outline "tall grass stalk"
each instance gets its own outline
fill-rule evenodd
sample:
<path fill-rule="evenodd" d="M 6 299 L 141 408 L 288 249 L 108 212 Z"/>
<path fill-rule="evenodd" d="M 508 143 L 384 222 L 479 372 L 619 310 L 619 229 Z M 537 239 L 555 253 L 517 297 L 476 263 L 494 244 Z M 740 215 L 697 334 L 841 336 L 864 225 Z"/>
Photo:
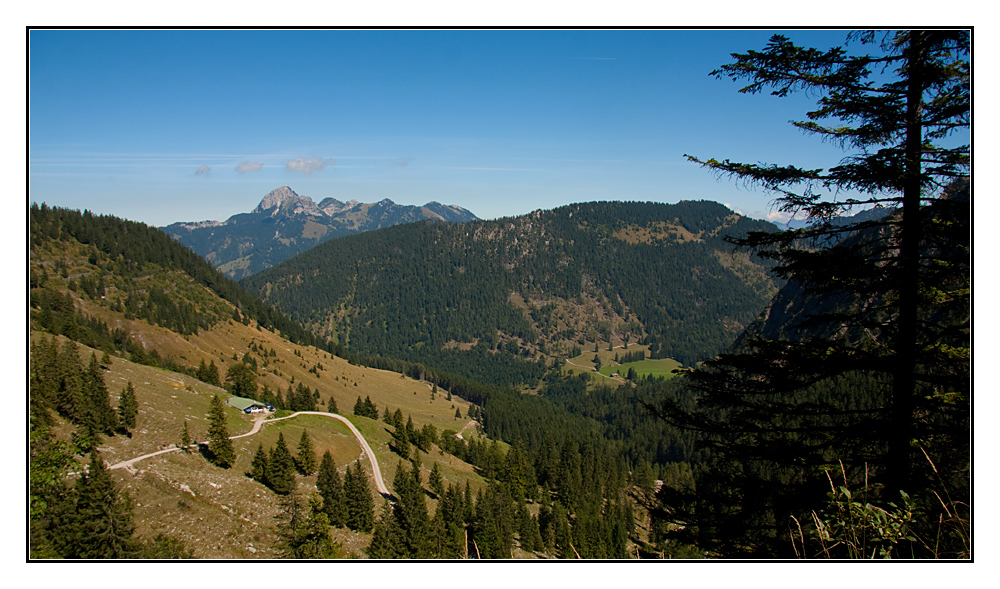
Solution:
<path fill-rule="evenodd" d="M 971 558 L 971 522 L 961 514 L 968 513 L 968 504 L 953 500 L 944 479 L 926 451 L 921 448 L 937 479 L 938 489 L 931 489 L 922 502 L 900 490 L 900 502 L 885 502 L 884 507 L 868 502 L 871 489 L 866 465 L 864 484 L 860 490 L 851 491 L 844 465 L 840 463 L 843 485 L 836 485 L 828 470 L 826 474 L 831 489 L 828 502 L 823 510 L 810 512 L 811 525 L 805 531 L 798 517 L 791 516 L 795 524 L 789 531 L 792 546 L 797 558 L 857 559 L 924 558 Z"/>

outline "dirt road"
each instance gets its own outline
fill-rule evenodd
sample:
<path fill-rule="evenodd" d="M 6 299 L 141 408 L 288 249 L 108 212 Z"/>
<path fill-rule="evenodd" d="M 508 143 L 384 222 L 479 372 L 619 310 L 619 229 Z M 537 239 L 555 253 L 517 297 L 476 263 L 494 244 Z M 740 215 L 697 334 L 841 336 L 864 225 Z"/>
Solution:
<path fill-rule="evenodd" d="M 250 436 L 255 434 L 264 426 L 268 424 L 302 415 L 316 415 L 329 417 L 343 422 L 352 432 L 359 442 L 362 448 L 372 465 L 373 477 L 378 492 L 387 497 L 390 493 L 384 482 L 378 462 L 370 446 L 358 429 L 349 420 L 338 414 L 314 411 L 302 411 L 280 418 L 267 420 L 265 414 L 254 419 L 252 430 L 243 434 L 232 436 L 228 439 L 236 439 Z M 154 456 L 183 450 L 179 447 L 174 447 L 141 456 L 109 466 L 111 470 L 123 468 L 130 469 L 137 462 Z M 195 444 L 190 448 L 197 448 Z"/>

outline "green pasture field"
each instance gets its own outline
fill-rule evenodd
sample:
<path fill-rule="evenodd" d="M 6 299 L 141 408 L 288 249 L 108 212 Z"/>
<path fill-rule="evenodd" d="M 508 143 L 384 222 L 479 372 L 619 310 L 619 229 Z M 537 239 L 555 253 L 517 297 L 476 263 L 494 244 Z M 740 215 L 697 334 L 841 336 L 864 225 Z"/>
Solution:
<path fill-rule="evenodd" d="M 682 364 L 672 359 L 648 359 L 643 361 L 615 366 L 605 365 L 598 371 L 607 377 L 616 372 L 623 378 L 627 375 L 629 368 L 633 368 L 639 377 L 644 377 L 650 375 L 655 378 L 661 377 L 670 378 L 674 377 L 673 370 L 681 367 Z"/>
<path fill-rule="evenodd" d="M 640 350 L 648 353 L 648 346 L 631 345 L 627 350 L 619 347 L 609 351 L 605 346 L 595 352 L 592 348 L 571 359 L 563 367 L 564 374 L 594 373 L 594 364 L 593 359 L 596 354 L 601 359 L 602 366 L 598 373 L 607 378 L 596 377 L 590 381 L 596 384 L 607 384 L 615 381 L 609 376 L 617 371 L 623 383 L 630 367 L 634 368 L 639 377 L 650 375 L 654 377 L 673 378 L 673 370 L 682 367 L 681 363 L 671 359 L 651 359 L 615 366 L 611 365 L 616 355 L 620 356 L 626 352 L 633 352 Z"/>

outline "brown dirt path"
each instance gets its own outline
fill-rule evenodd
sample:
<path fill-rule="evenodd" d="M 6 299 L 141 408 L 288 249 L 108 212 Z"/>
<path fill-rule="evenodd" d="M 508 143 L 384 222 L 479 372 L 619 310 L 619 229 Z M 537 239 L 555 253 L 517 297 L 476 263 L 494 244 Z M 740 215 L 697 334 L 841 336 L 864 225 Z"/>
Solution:
<path fill-rule="evenodd" d="M 299 415 L 317 415 L 329 417 L 343 422 L 352 432 L 359 442 L 372 465 L 373 477 L 378 492 L 384 496 L 391 495 L 384 482 L 379 464 L 370 446 L 358 429 L 351 422 L 341 415 L 332 413 L 315 411 L 301 411 L 278 419 L 267 420 L 265 414 L 254 419 L 252 430 L 243 434 L 232 436 L 228 439 L 234 439 L 247 437 L 255 434 L 265 425 L 279 421 L 293 418 Z M 136 462 L 159 455 L 182 450 L 179 446 L 147 454 L 112 465 L 108 469 L 132 469 Z M 195 448 L 198 446 L 193 444 L 190 448 Z"/>

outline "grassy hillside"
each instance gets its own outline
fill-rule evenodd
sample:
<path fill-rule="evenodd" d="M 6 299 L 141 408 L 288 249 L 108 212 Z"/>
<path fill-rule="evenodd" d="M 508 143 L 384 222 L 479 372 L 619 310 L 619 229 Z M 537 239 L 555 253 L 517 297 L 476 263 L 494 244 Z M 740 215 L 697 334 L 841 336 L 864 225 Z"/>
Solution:
<path fill-rule="evenodd" d="M 343 424 L 320 416 L 302 416 L 268 425 L 254 436 L 234 440 L 238 462 L 230 469 L 217 468 L 198 453 L 169 453 L 138 462 L 133 473 L 123 469 L 112 471 L 121 488 L 128 491 L 136 503 L 135 514 L 138 534 L 149 539 L 161 532 L 183 539 L 197 558 L 274 558 L 275 518 L 279 510 L 277 495 L 245 475 L 257 446 L 272 447 L 281 431 L 292 449 L 307 428 L 318 456 L 329 449 L 341 473 L 361 455 L 360 446 Z M 104 377 L 115 407 L 127 381 L 134 385 L 140 408 L 133 437 L 115 436 L 107 438 L 99 448 L 109 465 L 179 444 L 185 420 L 194 441 L 206 439 L 208 402 L 213 394 L 228 396 L 225 391 L 179 373 L 115 358 Z M 381 409 L 385 403 L 412 416 L 418 427 L 430 422 L 440 429 L 460 429 L 468 420 L 455 420 L 453 406 L 466 414 L 470 404 L 454 396 L 450 403 L 441 395 L 431 402 L 429 386 L 396 374 L 347 365 L 345 361 L 335 358 L 324 361 L 339 371 L 340 380 L 316 381 L 323 397 L 333 396 L 372 446 L 390 488 L 399 457 L 389 449 L 390 429 L 385 423 L 349 414 L 357 394 L 370 395 Z M 483 480 L 469 464 L 435 450 L 421 457 L 426 477 L 435 461 L 439 462 L 446 481 L 461 485 L 470 480 L 473 490 L 483 487 Z M 200 339 L 237 344 L 244 338 L 259 337 L 261 332 L 242 326 L 207 334 Z M 360 556 L 369 539 L 363 534 L 338 529 L 337 536 L 347 550 L 343 556 Z M 251 418 L 232 408 L 227 408 L 227 425 L 232 436 L 248 432 L 252 428 Z M 316 476 L 298 477 L 300 492 L 314 493 Z M 291 345 L 285 355 L 292 359 L 296 350 L 308 357 L 322 354 L 314 349 Z M 68 440 L 72 427 L 61 421 L 56 429 L 60 438 Z M 95 350 L 81 346 L 81 361 L 87 361 Z M 205 348 L 190 346 L 186 353 L 205 352 Z M 149 342 L 163 334 L 144 333 Z M 50 337 L 35 332 L 34 339 Z M 369 464 L 361 461 L 370 475 Z"/>
<path fill-rule="evenodd" d="M 432 385 L 397 373 L 354 365 L 315 347 L 296 344 L 236 312 L 236 307 L 179 270 L 147 263 L 140 278 L 122 277 L 88 246 L 68 237 L 36 244 L 29 262 L 35 301 L 54 295 L 66 298 L 79 317 L 94 319 L 141 347 L 144 359 L 154 352 L 160 367 L 131 362 L 128 349 L 117 349 L 113 340 L 101 348 L 80 346 L 81 363 L 85 366 L 93 352 L 99 359 L 107 352 L 110 364 L 103 376 L 114 407 L 127 382 L 134 387 L 140 407 L 132 437 L 119 435 L 103 438 L 98 450 L 109 465 L 179 444 L 185 422 L 194 441 L 206 439 L 208 405 L 213 394 L 229 397 L 225 390 L 192 377 L 199 364 L 214 362 L 223 378 L 228 368 L 256 350 L 275 351 L 259 371 L 259 385 L 282 391 L 302 383 L 319 393 L 321 412 L 334 403 L 364 434 L 379 460 L 385 481 L 390 489 L 399 457 L 389 449 L 390 425 L 350 414 L 358 397 L 370 397 L 381 413 L 386 406 L 410 416 L 418 428 L 430 423 L 440 430 L 462 430 L 471 404 L 456 395 L 447 401 L 444 389 L 432 398 Z M 237 462 L 231 469 L 216 468 L 198 453 L 175 452 L 142 460 L 132 472 L 119 468 L 111 474 L 134 501 L 137 534 L 148 539 L 161 532 L 179 538 L 200 558 L 273 558 L 278 498 L 272 491 L 245 476 L 258 443 L 272 448 L 280 431 L 293 451 L 304 429 L 308 430 L 318 456 L 329 449 L 341 473 L 362 454 L 359 444 L 342 423 L 318 416 L 302 416 L 268 425 L 254 436 L 234 440 Z M 198 316 L 209 318 L 193 333 L 178 333 L 176 324 L 158 325 L 128 312 L 126 299 L 159 292 L 175 305 L 190 304 Z M 425 478 L 437 461 L 447 482 L 481 488 L 485 484 L 472 466 L 433 448 L 430 454 L 420 453 Z M 369 539 L 365 534 L 336 529 L 335 535 L 345 548 L 342 556 L 362 556 Z M 227 425 L 231 435 L 249 432 L 252 418 L 227 407 Z M 65 314 L 43 304 L 30 310 L 36 328 L 46 312 L 51 324 L 65 323 Z M 57 416 L 54 431 L 58 438 L 69 441 L 73 426 Z M 298 477 L 301 492 L 315 492 L 316 476 Z M 53 336 L 33 330 L 32 341 L 48 341 Z M 456 408 L 464 418 L 455 418 Z"/>

